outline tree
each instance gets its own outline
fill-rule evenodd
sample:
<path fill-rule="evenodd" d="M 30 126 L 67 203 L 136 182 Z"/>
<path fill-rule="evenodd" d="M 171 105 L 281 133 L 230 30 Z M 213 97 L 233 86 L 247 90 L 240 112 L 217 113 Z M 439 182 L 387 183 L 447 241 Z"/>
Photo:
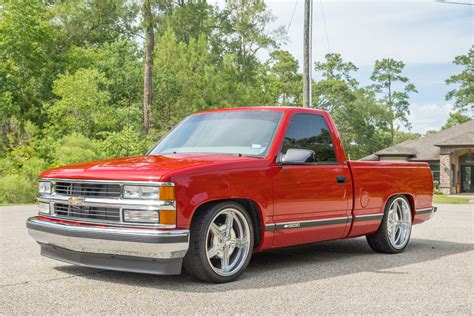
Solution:
<path fill-rule="evenodd" d="M 301 96 L 302 75 L 298 71 L 298 62 L 288 51 L 276 50 L 271 53 L 268 63 L 267 77 L 269 89 L 271 94 L 269 102 L 280 105 L 286 106 L 301 105 L 302 94 Z"/>
<path fill-rule="evenodd" d="M 58 136 L 66 135 L 72 133 L 78 133 L 90 137 L 96 137 L 98 132 L 115 128 L 115 124 L 120 121 L 109 104 L 110 98 L 110 94 L 107 88 L 110 82 L 104 74 L 92 68 L 88 69 L 80 69 L 73 74 L 65 74 L 60 76 L 54 83 L 53 92 L 59 98 L 46 108 L 51 122 L 49 128 L 51 133 Z"/>
<path fill-rule="evenodd" d="M 205 1 L 187 0 L 180 0 L 176 2 L 170 1 L 165 1 L 160 8 L 164 13 L 162 27 L 156 31 L 160 36 L 164 34 L 164 32 L 170 29 L 172 29 L 178 41 L 188 44 L 192 39 L 196 39 L 203 36 L 207 38 L 218 28 L 214 7 Z"/>
<path fill-rule="evenodd" d="M 408 140 L 416 140 L 420 138 L 421 138 L 421 134 L 417 133 L 400 131 L 397 131 L 395 135 L 395 143 L 398 144 Z"/>
<path fill-rule="evenodd" d="M 450 113 L 447 122 L 443 125 L 442 129 L 446 129 L 459 125 L 468 121 L 472 119 L 473 118 L 466 115 L 459 111 L 455 111 L 457 112 Z"/>
<path fill-rule="evenodd" d="M 322 77 L 326 80 L 337 80 L 345 82 L 349 87 L 354 88 L 358 85 L 358 82 L 353 78 L 351 73 L 355 72 L 359 69 L 351 62 L 345 62 L 340 54 L 336 53 L 329 53 L 325 55 L 325 62 L 315 62 L 314 69 L 320 73 Z"/>
<path fill-rule="evenodd" d="M 373 88 L 376 93 L 380 96 L 380 102 L 385 106 L 388 125 L 390 130 L 391 140 L 391 144 L 394 145 L 397 127 L 394 125 L 398 122 L 407 127 L 411 127 L 408 121 L 408 115 L 410 114 L 409 105 L 409 93 L 417 93 L 415 86 L 411 83 L 410 83 L 408 78 L 402 75 L 402 72 L 405 66 L 403 62 L 394 60 L 390 58 L 375 61 L 374 69 L 371 76 L 371 80 L 374 81 Z M 397 86 L 401 86 L 401 89 L 396 89 Z"/>
<path fill-rule="evenodd" d="M 342 58 L 340 54 L 335 53 L 325 54 L 325 62 L 316 62 L 314 65 L 314 70 L 320 73 L 322 78 L 321 80 L 314 84 L 313 92 L 313 106 L 324 109 L 332 113 L 339 107 L 343 107 L 355 99 L 353 90 L 357 88 L 358 83 L 352 76 L 352 72 L 357 71 L 358 68 L 351 62 L 345 62 Z"/>
<path fill-rule="evenodd" d="M 0 121 L 1 126 L 0 141 L 5 146 L 15 145 L 16 140 L 7 138 L 13 133 L 21 136 L 25 122 L 29 121 L 41 125 L 45 120 L 42 110 L 42 102 L 52 97 L 51 88 L 55 78 L 63 69 L 64 56 L 58 48 L 63 33 L 51 22 L 51 13 L 46 4 L 39 1 L 18 0 L 14 1 L 3 2 L 0 11 Z"/>
<path fill-rule="evenodd" d="M 135 37 L 137 33 L 137 26 L 134 24 L 137 19 L 139 10 L 137 1 L 117 0 L 49 0 L 54 16 L 54 22 L 66 35 L 60 47 L 64 50 L 72 46 L 87 47 L 97 47 L 104 43 L 111 43 L 117 40 L 127 38 L 131 39 Z"/>
<path fill-rule="evenodd" d="M 221 25 L 221 29 L 218 35 L 221 37 L 226 50 L 224 51 L 235 55 L 235 60 L 238 71 L 238 80 L 247 84 L 252 83 L 257 71 L 259 62 L 257 58 L 257 52 L 262 49 L 273 49 L 278 47 L 279 43 L 284 37 L 284 30 L 281 26 L 273 30 L 268 30 L 268 25 L 276 19 L 267 8 L 263 0 L 226 0 L 226 6 L 219 15 L 222 20 Z"/>
<path fill-rule="evenodd" d="M 357 67 L 350 62 L 345 62 L 342 58 L 340 54 L 325 54 L 325 62 L 315 62 L 314 67 L 315 71 L 319 72 L 322 78 L 318 82 L 313 84 L 313 106 L 330 112 L 335 120 L 339 122 L 341 127 L 348 127 L 348 122 L 342 119 L 344 113 L 352 102 L 356 99 L 355 91 L 358 84 L 356 80 L 352 78 L 352 72 L 356 71 Z"/>
<path fill-rule="evenodd" d="M 384 110 L 377 101 L 374 94 L 370 89 L 360 88 L 353 91 L 353 99 L 335 112 L 333 117 L 338 128 L 344 148 L 350 159 L 359 159 L 364 157 L 385 147 L 389 144 L 384 122 Z"/>
<path fill-rule="evenodd" d="M 446 80 L 446 84 L 455 84 L 459 86 L 446 94 L 446 100 L 454 100 L 454 107 L 455 113 L 450 116 L 450 121 L 448 121 L 447 125 L 452 125 L 457 123 L 461 123 L 467 119 L 472 118 L 474 114 L 474 46 L 472 46 L 467 54 L 455 57 L 454 64 L 465 68 L 460 73 L 452 76 Z"/>
<path fill-rule="evenodd" d="M 358 81 L 353 78 L 353 73 L 358 69 L 351 61 L 344 61 L 340 54 L 333 53 L 326 54 L 324 62 L 315 62 L 315 70 L 321 74 L 321 80 L 314 84 L 313 105 L 318 108 L 321 108 L 330 112 L 339 130 L 344 147 L 351 159 L 358 159 L 383 148 L 389 145 L 386 128 L 386 123 L 384 107 L 382 107 L 375 97 L 375 92 L 370 89 L 359 87 Z"/>

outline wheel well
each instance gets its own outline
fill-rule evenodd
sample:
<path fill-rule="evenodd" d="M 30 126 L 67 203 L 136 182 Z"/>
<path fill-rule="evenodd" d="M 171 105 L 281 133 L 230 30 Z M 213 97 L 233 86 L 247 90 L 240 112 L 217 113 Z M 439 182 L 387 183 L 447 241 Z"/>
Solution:
<path fill-rule="evenodd" d="M 214 205 L 223 202 L 227 202 L 231 201 L 239 204 L 246 209 L 251 219 L 254 235 L 254 247 L 257 247 L 260 243 L 262 239 L 262 219 L 259 208 L 256 202 L 252 200 L 248 199 L 224 199 L 220 200 L 215 200 L 206 202 L 198 206 L 194 213 L 192 217 L 191 224 L 191 228 L 196 217 L 196 215 Z"/>
<path fill-rule="evenodd" d="M 412 217 L 412 221 L 414 220 L 416 211 L 415 208 L 415 201 L 412 195 L 408 194 L 403 194 L 402 196 L 406 197 L 410 205 L 411 209 Z"/>
<path fill-rule="evenodd" d="M 404 194 L 399 193 L 393 195 L 388 198 L 385 204 L 385 208 L 388 203 L 389 200 L 394 197 L 399 196 L 405 197 L 408 201 L 410 205 L 412 217 L 412 221 L 414 220 L 416 212 L 415 209 L 415 201 L 413 196 L 409 194 L 403 193 Z"/>

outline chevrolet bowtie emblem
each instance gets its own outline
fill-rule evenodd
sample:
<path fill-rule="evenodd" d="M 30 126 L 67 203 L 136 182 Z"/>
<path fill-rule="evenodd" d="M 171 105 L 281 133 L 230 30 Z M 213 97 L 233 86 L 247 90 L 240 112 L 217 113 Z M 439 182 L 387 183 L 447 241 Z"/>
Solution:
<path fill-rule="evenodd" d="M 74 206 L 78 206 L 83 205 L 84 202 L 84 198 L 78 197 L 72 197 L 68 199 L 68 201 L 69 205 Z"/>

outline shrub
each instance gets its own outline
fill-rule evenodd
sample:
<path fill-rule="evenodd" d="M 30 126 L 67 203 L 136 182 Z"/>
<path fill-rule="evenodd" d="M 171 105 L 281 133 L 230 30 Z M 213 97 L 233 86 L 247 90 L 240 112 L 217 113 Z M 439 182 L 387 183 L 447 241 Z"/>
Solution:
<path fill-rule="evenodd" d="M 77 132 L 92 137 L 95 133 L 108 127 L 109 123 L 113 116 L 108 119 L 101 114 L 111 112 L 109 105 L 110 94 L 106 87 L 111 83 L 103 73 L 94 68 L 88 69 L 81 68 L 72 74 L 67 73 L 59 76 L 54 83 L 53 92 L 59 99 L 48 105 L 47 112 L 56 132 L 63 134 L 69 131 Z"/>
<path fill-rule="evenodd" d="M 7 203 L 24 203 L 33 202 L 35 198 L 36 194 L 36 181 L 31 181 L 25 177 L 20 175 L 7 175 L 0 178 L 0 204 Z"/>
<path fill-rule="evenodd" d="M 48 163 L 40 158 L 34 157 L 26 161 L 23 165 L 22 170 L 21 170 L 24 176 L 29 180 L 36 183 L 40 173 L 48 168 Z"/>
<path fill-rule="evenodd" d="M 59 165 L 59 166 L 72 164 L 75 163 L 95 160 L 101 157 L 98 146 L 97 146 L 96 142 L 80 134 L 72 134 L 64 137 L 58 144 L 56 148 L 54 157 L 55 159 L 55 165 Z"/>
<path fill-rule="evenodd" d="M 145 154 L 150 147 L 152 142 L 146 136 L 139 132 L 135 131 L 128 127 L 123 130 L 119 132 L 115 132 L 104 134 L 106 137 L 104 141 L 100 145 L 101 150 L 106 157 L 123 157 L 137 155 L 141 155 Z"/>
<path fill-rule="evenodd" d="M 17 172 L 17 169 L 12 159 L 6 158 L 2 158 L 4 159 L 0 159 L 0 177 L 3 176 Z"/>
<path fill-rule="evenodd" d="M 442 194 L 440 190 L 440 185 L 439 181 L 436 181 L 435 179 L 434 184 L 434 194 Z"/>

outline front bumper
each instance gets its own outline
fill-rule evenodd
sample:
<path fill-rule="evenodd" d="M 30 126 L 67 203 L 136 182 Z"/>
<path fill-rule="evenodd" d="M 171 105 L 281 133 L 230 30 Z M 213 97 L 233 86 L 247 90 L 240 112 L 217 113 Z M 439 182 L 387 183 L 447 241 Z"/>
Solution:
<path fill-rule="evenodd" d="M 189 245 L 189 230 L 166 230 L 139 228 L 132 228 L 103 225 L 86 225 L 73 222 L 57 221 L 39 217 L 30 217 L 26 224 L 30 235 L 41 245 L 42 255 L 58 260 L 82 266 L 115 270 L 157 274 L 180 274 L 182 261 Z"/>

